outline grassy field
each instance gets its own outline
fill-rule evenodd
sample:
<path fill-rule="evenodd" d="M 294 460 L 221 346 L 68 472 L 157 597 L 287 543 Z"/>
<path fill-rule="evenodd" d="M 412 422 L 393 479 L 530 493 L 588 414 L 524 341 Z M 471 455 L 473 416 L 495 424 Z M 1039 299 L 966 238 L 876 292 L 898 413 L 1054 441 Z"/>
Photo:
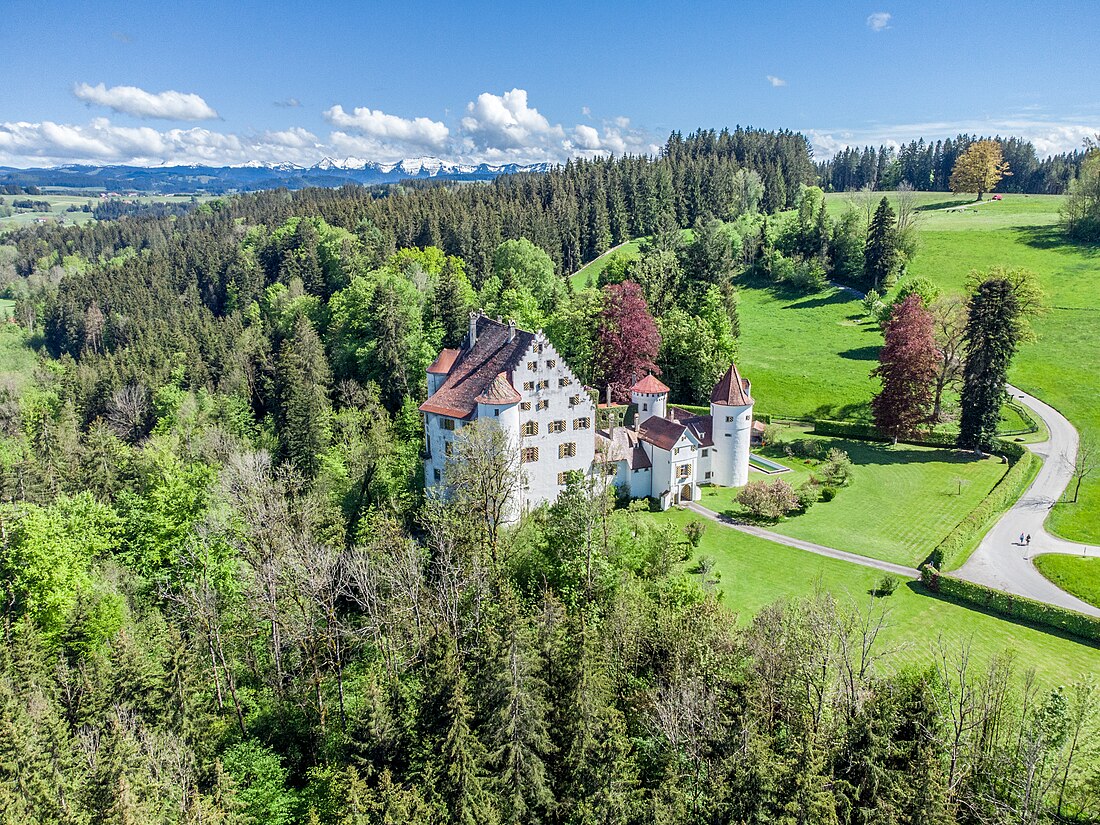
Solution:
<path fill-rule="evenodd" d="M 608 252 L 592 261 L 571 276 L 570 280 L 574 289 L 585 289 L 589 284 L 589 280 L 594 286 L 599 275 L 603 270 L 612 256 L 621 255 L 631 258 L 635 258 L 639 255 L 641 240 L 634 240 L 626 243 Z"/>
<path fill-rule="evenodd" d="M 1091 604 L 1100 607 L 1100 558 L 1088 558 L 1057 554 L 1044 554 L 1035 558 L 1035 565 L 1046 577 L 1063 589 Z"/>
<path fill-rule="evenodd" d="M 1061 196 L 1005 195 L 1005 199 L 959 212 L 925 208 L 920 225 L 921 246 L 910 268 L 913 274 L 928 278 L 947 291 L 962 291 L 968 272 L 997 265 L 1028 268 L 1038 275 L 1051 305 L 1050 312 L 1032 322 L 1038 340 L 1022 345 L 1009 375 L 1012 382 L 1054 406 L 1075 424 L 1084 437 L 1100 439 L 1100 392 L 1095 366 L 1100 360 L 1100 247 L 1064 243 L 1056 229 Z M 1092 543 L 1100 542 L 1100 476 L 1084 483 L 1080 503 L 1057 505 L 1048 520 L 1048 528 L 1064 537 Z M 920 196 L 923 207 L 932 207 L 950 197 L 932 193 Z M 830 196 L 840 204 L 842 196 Z"/>
<path fill-rule="evenodd" d="M 27 211 L 16 212 L 8 216 L 0 216 L 0 234 L 6 229 L 32 224 L 42 218 L 69 224 L 80 224 L 94 220 L 92 213 L 80 211 L 66 211 L 70 206 L 81 207 L 88 204 L 93 210 L 100 202 L 98 194 L 92 193 L 78 194 L 3 195 L 5 205 L 10 206 L 14 200 L 46 201 L 50 206 L 49 212 Z M 175 197 L 167 195 L 141 195 L 125 199 L 145 203 L 161 202 L 180 203 L 190 202 L 190 196 L 182 197 Z M 198 196 L 199 201 L 209 201 L 213 196 Z"/>
<path fill-rule="evenodd" d="M 0 320 L 0 384 L 11 383 L 18 390 L 33 371 L 35 360 L 34 352 L 26 346 L 24 334 L 21 328 L 2 320 Z M 0 319 L 4 317 L 5 312 L 10 310 L 10 302 L 0 300 Z"/>
<path fill-rule="evenodd" d="M 995 458 L 977 459 L 970 453 L 908 445 L 891 445 L 829 438 L 822 441 L 848 452 L 853 464 L 853 480 L 850 486 L 840 489 L 834 501 L 814 504 L 808 512 L 788 518 L 769 528 L 781 534 L 862 555 L 914 567 L 924 560 L 949 532 L 983 499 L 1008 469 Z M 727 488 L 706 488 L 699 502 L 712 511 L 740 515 L 741 507 L 733 502 L 734 492 Z M 779 476 L 796 488 L 809 477 L 813 469 L 798 459 L 783 458 L 769 452 L 769 457 L 793 469 Z M 749 480 L 765 479 L 765 475 L 752 473 Z"/>
<path fill-rule="evenodd" d="M 888 625 L 881 637 L 883 648 L 895 651 L 889 660 L 894 667 L 929 662 L 937 639 L 954 648 L 969 643 L 976 660 L 983 661 L 1006 651 L 1016 651 L 1019 668 L 1034 667 L 1040 679 L 1048 686 L 1067 683 L 1100 670 L 1100 649 L 1042 630 L 1011 622 L 938 598 L 915 583 L 900 585 L 894 594 L 882 600 L 889 611 Z M 721 574 L 719 586 L 724 603 L 738 614 L 739 623 L 746 624 L 765 606 L 779 600 L 807 597 L 819 588 L 859 608 L 866 608 L 882 573 L 766 541 L 709 523 L 694 559 L 704 555 L 714 559 L 714 570 Z M 679 527 L 694 519 L 692 513 L 675 510 L 651 516 L 660 523 L 670 522 Z"/>

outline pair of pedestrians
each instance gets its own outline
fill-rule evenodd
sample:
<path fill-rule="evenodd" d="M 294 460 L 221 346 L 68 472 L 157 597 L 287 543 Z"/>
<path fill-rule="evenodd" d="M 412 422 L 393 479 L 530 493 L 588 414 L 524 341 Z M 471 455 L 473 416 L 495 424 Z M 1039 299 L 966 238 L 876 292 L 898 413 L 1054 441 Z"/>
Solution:
<path fill-rule="evenodd" d="M 1025 537 L 1025 534 L 1021 533 L 1019 539 L 1019 544 L 1022 546 L 1030 546 L 1031 537 L 1028 533 Z"/>

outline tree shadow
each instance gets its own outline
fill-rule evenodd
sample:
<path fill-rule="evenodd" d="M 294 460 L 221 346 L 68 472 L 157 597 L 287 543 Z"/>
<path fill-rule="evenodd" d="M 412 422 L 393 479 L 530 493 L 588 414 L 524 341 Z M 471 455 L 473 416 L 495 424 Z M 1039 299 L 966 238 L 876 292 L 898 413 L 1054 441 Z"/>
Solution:
<path fill-rule="evenodd" d="M 1085 638 L 1065 631 L 1004 614 L 967 601 L 962 600 L 930 590 L 919 580 L 906 581 L 906 587 L 916 595 L 931 598 L 941 602 L 952 604 L 1020 627 L 1026 627 L 1045 634 L 1100 650 L 1100 642 Z"/>
<path fill-rule="evenodd" d="M 852 403 L 839 406 L 835 404 L 822 404 L 810 411 L 810 417 L 815 419 L 832 420 L 857 420 L 864 424 L 870 421 L 870 401 Z"/>
<path fill-rule="evenodd" d="M 834 289 L 830 294 L 819 294 L 812 296 L 805 297 L 792 303 L 787 304 L 784 308 L 801 309 L 809 309 L 832 305 L 849 303 L 857 300 L 855 296 L 838 289 Z"/>
<path fill-rule="evenodd" d="M 1090 244 L 1085 242 L 1077 241 L 1066 236 L 1058 225 L 1035 225 L 1016 228 L 1017 239 L 1034 248 L 1045 250 L 1059 250 L 1076 252 L 1091 257 L 1100 256 L 1100 244 Z"/>
<path fill-rule="evenodd" d="M 839 357 L 850 360 L 871 361 L 877 360 L 881 346 L 871 345 L 849 349 L 838 353 Z"/>
<path fill-rule="evenodd" d="M 915 211 L 920 212 L 936 211 L 953 207 L 962 206 L 978 202 L 972 198 L 956 199 L 926 204 L 916 207 Z"/>
<path fill-rule="evenodd" d="M 942 448 L 920 448 L 902 443 L 895 445 L 885 442 L 841 439 L 835 439 L 831 445 L 847 451 L 856 465 L 883 465 L 937 463 L 968 464 L 985 460 L 977 456 L 971 451 L 958 450 L 946 447 Z"/>

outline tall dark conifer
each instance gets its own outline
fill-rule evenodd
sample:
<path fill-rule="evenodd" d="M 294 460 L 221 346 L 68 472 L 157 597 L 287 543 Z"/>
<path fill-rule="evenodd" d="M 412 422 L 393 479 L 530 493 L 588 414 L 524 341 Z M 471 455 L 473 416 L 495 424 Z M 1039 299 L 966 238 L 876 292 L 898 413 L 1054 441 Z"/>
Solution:
<path fill-rule="evenodd" d="M 961 400 L 961 415 L 958 445 L 964 449 L 990 450 L 996 433 L 1001 407 L 1004 401 L 1007 371 L 1016 349 L 1020 334 L 1018 301 L 1011 284 L 1006 280 L 997 278 L 983 281 L 971 299 L 964 338 L 966 353 Z"/>
<path fill-rule="evenodd" d="M 874 290 L 881 290 L 883 285 L 888 285 L 898 261 L 896 215 L 885 195 L 881 200 L 869 226 L 864 253 L 864 272 L 866 281 Z"/>

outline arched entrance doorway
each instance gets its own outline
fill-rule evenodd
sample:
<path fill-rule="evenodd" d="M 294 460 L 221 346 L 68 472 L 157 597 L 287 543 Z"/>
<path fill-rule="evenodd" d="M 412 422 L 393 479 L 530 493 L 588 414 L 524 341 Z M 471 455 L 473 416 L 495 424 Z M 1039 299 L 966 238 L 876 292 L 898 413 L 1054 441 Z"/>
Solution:
<path fill-rule="evenodd" d="M 682 489 L 680 495 L 680 500 L 683 502 L 688 502 L 692 500 L 692 485 L 688 484 L 685 484 Z"/>

